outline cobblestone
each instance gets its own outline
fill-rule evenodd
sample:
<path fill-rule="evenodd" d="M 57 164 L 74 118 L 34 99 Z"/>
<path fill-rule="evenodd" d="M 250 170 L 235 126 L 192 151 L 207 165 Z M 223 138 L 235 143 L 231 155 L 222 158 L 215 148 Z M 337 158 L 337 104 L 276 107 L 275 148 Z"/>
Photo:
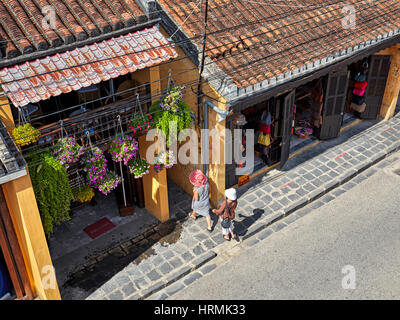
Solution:
<path fill-rule="evenodd" d="M 287 171 L 280 176 L 264 177 L 259 185 L 253 184 L 251 188 L 244 187 L 239 198 L 239 207 L 236 212 L 235 231 L 242 236 L 243 245 L 252 246 L 296 221 L 321 206 L 339 196 L 389 164 L 385 156 L 400 146 L 400 114 L 389 123 L 379 124 L 353 138 L 344 141 L 339 145 L 315 155 L 311 159 L 288 164 Z M 175 250 L 173 244 L 160 250 L 149 265 L 144 262 L 138 265 L 131 264 L 121 273 L 126 273 L 133 282 L 121 283 L 126 281 L 112 279 L 91 295 L 90 299 L 104 297 L 108 299 L 117 298 L 121 295 L 128 299 L 142 299 L 156 292 L 155 298 L 163 299 L 172 295 L 216 268 L 216 263 L 209 263 L 217 254 L 209 249 L 216 248 L 216 253 L 227 244 L 220 230 L 220 225 L 216 225 L 212 234 L 208 234 L 197 221 L 184 220 L 182 238 L 178 240 L 179 250 Z M 389 127 L 393 127 L 390 131 L 382 132 Z M 374 163 L 379 165 L 370 168 Z"/>

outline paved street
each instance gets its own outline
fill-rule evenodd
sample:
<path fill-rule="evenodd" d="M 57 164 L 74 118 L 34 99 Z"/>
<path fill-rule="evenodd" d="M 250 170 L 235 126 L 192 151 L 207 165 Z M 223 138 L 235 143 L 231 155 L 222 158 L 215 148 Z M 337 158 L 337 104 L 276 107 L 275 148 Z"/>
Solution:
<path fill-rule="evenodd" d="M 400 175 L 400 160 L 382 169 L 353 188 L 326 204 L 316 209 L 306 207 L 310 212 L 300 219 L 290 216 L 281 221 L 289 225 L 257 243 L 257 238 L 246 243 L 230 257 L 225 256 L 226 263 L 221 259 L 217 259 L 213 262 L 216 266 L 214 270 L 181 291 L 167 299 L 323 299 L 400 299 L 400 210 L 400 176 L 393 173 L 396 169 Z M 353 266 L 355 271 L 355 290 L 346 290 L 342 289 L 342 279 L 346 276 L 341 269 L 347 265 Z M 400 158 L 398 153 L 394 159 Z"/>
<path fill-rule="evenodd" d="M 365 121 L 345 131 L 336 139 L 322 142 L 300 155 L 289 160 L 283 172 L 275 170 L 254 179 L 247 185 L 239 189 L 239 206 L 236 213 L 235 228 L 244 243 L 258 241 L 256 237 L 264 237 L 285 227 L 281 219 L 295 219 L 310 212 L 309 206 L 315 209 L 333 200 L 361 183 L 376 172 L 379 168 L 389 164 L 388 155 L 400 149 L 400 115 L 388 121 L 376 122 Z M 171 235 L 153 245 L 140 257 L 129 264 L 100 287 L 89 291 L 78 284 L 69 288 L 69 298 L 108 299 L 165 299 L 187 287 L 217 267 L 216 261 L 240 248 L 236 242 L 227 242 L 222 238 L 219 226 L 215 228 L 211 235 L 206 231 L 204 218 L 196 221 L 188 219 Z M 182 202 L 176 206 L 183 214 L 190 211 L 190 204 Z M 136 246 L 129 245 L 119 249 L 125 251 Z"/>

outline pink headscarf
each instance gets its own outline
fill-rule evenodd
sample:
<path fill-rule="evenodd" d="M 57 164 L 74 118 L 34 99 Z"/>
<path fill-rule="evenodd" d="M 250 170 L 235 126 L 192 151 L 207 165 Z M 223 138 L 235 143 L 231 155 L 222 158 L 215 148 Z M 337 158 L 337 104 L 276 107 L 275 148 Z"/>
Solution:
<path fill-rule="evenodd" d="M 203 174 L 201 170 L 196 170 L 192 172 L 191 172 L 189 176 L 189 179 L 192 184 L 197 187 L 199 187 L 204 186 L 207 182 L 207 177 Z"/>

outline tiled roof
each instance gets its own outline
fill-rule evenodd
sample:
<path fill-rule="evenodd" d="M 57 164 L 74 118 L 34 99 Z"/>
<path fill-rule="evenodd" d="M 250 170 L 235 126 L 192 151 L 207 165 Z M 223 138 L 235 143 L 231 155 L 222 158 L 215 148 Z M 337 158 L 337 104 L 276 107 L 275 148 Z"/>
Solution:
<path fill-rule="evenodd" d="M 9 59 L 23 54 L 27 54 L 76 42 L 127 27 L 133 26 L 146 20 L 144 13 L 134 0 L 0 0 L 0 41 L 2 48 L 0 58 Z M 49 23 L 43 23 L 49 21 L 48 17 L 54 17 L 54 29 L 48 27 Z"/>
<path fill-rule="evenodd" d="M 16 147 L 13 141 L 1 120 L 0 121 L 0 185 L 12 180 L 13 180 L 26 174 L 26 164 L 24 159 L 21 154 Z"/>
<path fill-rule="evenodd" d="M 264 0 L 209 0 L 207 55 L 222 72 L 222 77 L 231 78 L 237 90 L 282 80 L 295 76 L 311 66 L 319 66 L 343 54 L 360 49 L 372 42 L 390 37 L 399 32 L 400 20 L 400 0 L 348 0 L 344 1 L 336 0 L 323 1 L 315 0 L 294 0 L 290 1 Z M 201 49 L 201 37 L 204 27 L 204 1 L 202 11 L 197 7 L 198 2 L 194 0 L 158 0 L 163 9 L 177 26 L 181 26 L 187 37 L 196 37 L 195 44 Z M 353 6 L 356 19 L 354 28 L 348 28 L 350 11 L 342 10 L 347 3 Z"/>
<path fill-rule="evenodd" d="M 6 68 L 0 69 L 0 84 L 12 103 L 16 106 L 22 106 L 65 93 L 85 87 L 141 69 L 152 66 L 176 57 L 177 53 L 169 44 L 165 37 L 161 34 L 157 25 L 153 27 L 100 42 L 32 61 Z"/>

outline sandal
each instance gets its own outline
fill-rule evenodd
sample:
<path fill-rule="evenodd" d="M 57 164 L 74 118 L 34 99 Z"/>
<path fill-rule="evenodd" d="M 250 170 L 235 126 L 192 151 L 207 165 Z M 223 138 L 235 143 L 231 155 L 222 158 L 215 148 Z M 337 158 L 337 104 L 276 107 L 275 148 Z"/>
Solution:
<path fill-rule="evenodd" d="M 194 213 L 189 213 L 188 216 L 194 220 L 198 219 L 197 218 L 197 217 L 192 214 Z"/>
<path fill-rule="evenodd" d="M 227 239 L 224 235 L 223 237 L 226 241 L 230 241 L 231 240 L 229 236 Z"/>
<path fill-rule="evenodd" d="M 207 227 L 207 231 L 210 233 L 212 233 L 213 229 L 214 228 L 208 229 Z"/>

